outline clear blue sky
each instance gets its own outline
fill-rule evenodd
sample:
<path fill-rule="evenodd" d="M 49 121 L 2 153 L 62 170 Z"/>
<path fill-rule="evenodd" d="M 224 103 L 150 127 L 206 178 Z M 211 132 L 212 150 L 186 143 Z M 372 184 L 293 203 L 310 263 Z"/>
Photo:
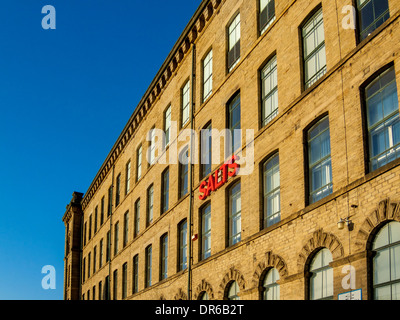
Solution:
<path fill-rule="evenodd" d="M 61 219 L 74 191 L 85 193 L 111 148 L 149 85 L 202 0 L 141 1 L 137 0 L 0 0 L 0 164 L 0 299 L 53 299 L 63 299 L 63 289 L 64 225 Z M 40 271 L 44 265 L 53 265 L 56 270 L 56 290 L 43 290 L 41 284 L 44 275 Z M 44 30 L 41 23 L 44 16 L 41 12 L 44 5 L 53 5 L 56 10 L 56 30 Z"/>

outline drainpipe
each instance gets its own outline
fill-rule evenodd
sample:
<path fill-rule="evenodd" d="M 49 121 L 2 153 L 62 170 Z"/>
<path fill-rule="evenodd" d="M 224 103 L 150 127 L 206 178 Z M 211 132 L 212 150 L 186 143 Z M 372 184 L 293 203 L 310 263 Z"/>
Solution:
<path fill-rule="evenodd" d="M 194 108 L 195 104 L 194 100 L 195 74 L 196 70 L 195 63 L 196 46 L 193 42 L 192 49 L 192 66 L 191 89 L 191 108 L 190 121 L 191 125 L 190 148 L 190 157 L 189 178 L 190 176 L 189 187 L 190 192 L 189 199 L 189 220 L 188 245 L 189 256 L 188 263 L 188 289 L 187 287 L 188 295 L 188 300 L 191 300 L 191 295 L 192 269 L 191 271 L 192 263 L 192 238 L 191 240 L 192 232 L 192 216 L 193 208 L 192 210 L 193 202 L 193 189 L 192 191 L 193 183 L 193 170 L 194 144 L 193 134 L 194 126 Z"/>

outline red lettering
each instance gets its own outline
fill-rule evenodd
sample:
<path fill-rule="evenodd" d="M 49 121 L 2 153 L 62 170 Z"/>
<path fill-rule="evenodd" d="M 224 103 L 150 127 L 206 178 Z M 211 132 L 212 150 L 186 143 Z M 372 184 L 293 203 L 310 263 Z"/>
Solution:
<path fill-rule="evenodd" d="M 216 178 L 215 184 L 215 188 L 218 189 L 222 186 L 227 182 L 227 178 L 228 166 L 229 165 L 225 164 L 216 170 L 215 175 L 215 180 Z M 221 172 L 222 178 L 220 182 L 218 182 L 219 173 Z"/>
<path fill-rule="evenodd" d="M 200 193 L 199 199 L 202 200 L 206 199 L 207 195 L 206 192 L 208 191 L 205 189 L 206 183 L 206 181 L 203 181 L 200 185 L 199 190 L 201 194 Z"/>
<path fill-rule="evenodd" d="M 199 200 L 205 200 L 212 192 L 217 190 L 225 184 L 228 180 L 228 176 L 231 177 L 236 176 L 239 168 L 239 164 L 234 161 L 240 159 L 234 154 L 231 159 L 230 159 L 224 164 L 216 170 L 214 174 L 210 175 L 207 181 L 201 182 L 199 189 L 200 193 Z M 221 173 L 221 179 L 219 182 L 218 180 Z"/>
<path fill-rule="evenodd" d="M 216 190 L 214 180 L 214 176 L 213 174 L 209 177 L 208 181 L 207 190 L 207 196 L 209 196 L 211 192 Z"/>

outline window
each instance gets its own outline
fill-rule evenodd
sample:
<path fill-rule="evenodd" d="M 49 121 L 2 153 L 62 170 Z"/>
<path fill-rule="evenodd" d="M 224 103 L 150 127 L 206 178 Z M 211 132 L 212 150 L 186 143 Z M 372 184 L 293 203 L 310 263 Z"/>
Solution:
<path fill-rule="evenodd" d="M 91 239 L 92 233 L 92 215 L 90 215 L 89 218 L 89 240 Z"/>
<path fill-rule="evenodd" d="M 164 123 L 165 141 L 165 146 L 168 146 L 170 142 L 170 137 L 171 131 L 170 133 L 171 127 L 171 106 L 169 106 L 164 113 Z"/>
<path fill-rule="evenodd" d="M 179 260 L 178 271 L 186 270 L 187 266 L 187 223 L 186 219 L 180 223 L 178 227 L 179 245 Z"/>
<path fill-rule="evenodd" d="M 275 19 L 275 0 L 260 0 L 260 34 L 263 34 L 272 23 Z"/>
<path fill-rule="evenodd" d="M 116 270 L 118 269 L 114 270 L 113 275 L 113 300 L 117 300 L 118 296 L 117 297 L 118 290 L 117 292 L 118 286 L 118 270 Z"/>
<path fill-rule="evenodd" d="M 147 192 L 147 226 L 151 224 L 153 220 L 153 208 L 154 192 L 154 188 L 152 184 L 148 189 Z"/>
<path fill-rule="evenodd" d="M 161 206 L 162 214 L 169 210 L 169 168 L 168 168 L 163 172 L 162 177 L 162 197 L 161 202 L 162 200 Z"/>
<path fill-rule="evenodd" d="M 181 127 L 182 127 L 189 121 L 190 111 L 190 81 L 188 80 L 185 84 L 183 88 L 181 90 L 182 97 L 181 114 Z"/>
<path fill-rule="evenodd" d="M 211 256 L 211 205 L 209 202 L 201 211 L 201 260 L 204 260 Z"/>
<path fill-rule="evenodd" d="M 149 144 L 148 153 L 149 166 L 152 166 L 155 162 L 155 152 L 156 148 L 155 135 L 155 128 L 152 128 L 149 133 L 150 135 L 150 140 Z"/>
<path fill-rule="evenodd" d="M 93 250 L 93 275 L 96 271 L 97 255 L 97 246 L 95 246 Z"/>
<path fill-rule="evenodd" d="M 228 70 L 229 72 L 235 67 L 238 62 L 240 58 L 240 13 L 236 15 L 236 16 L 233 20 L 228 27 Z"/>
<path fill-rule="evenodd" d="M 135 212 L 134 229 L 134 237 L 135 237 L 139 234 L 140 216 L 140 199 L 138 199 L 135 203 Z"/>
<path fill-rule="evenodd" d="M 229 217 L 228 221 L 229 225 L 229 234 L 228 238 L 229 242 L 229 246 L 233 245 L 241 240 L 241 183 L 239 182 L 229 189 Z"/>
<path fill-rule="evenodd" d="M 126 171 L 125 180 L 126 178 L 125 185 L 125 195 L 127 195 L 129 193 L 130 189 L 130 185 L 131 169 L 131 161 L 128 161 L 127 165 L 126 163 L 126 168 L 125 173 Z"/>
<path fill-rule="evenodd" d="M 86 258 L 83 259 L 82 272 L 82 283 L 86 282 L 85 281 L 86 267 Z"/>
<path fill-rule="evenodd" d="M 262 104 L 262 125 L 264 126 L 268 124 L 278 113 L 278 93 L 277 70 L 277 58 L 275 55 L 266 65 L 261 72 L 261 80 Z"/>
<path fill-rule="evenodd" d="M 373 294 L 375 300 L 400 300 L 400 223 L 392 221 L 388 223 L 379 231 L 374 240 L 372 246 L 373 253 L 374 253 L 372 262 L 373 276 Z"/>
<path fill-rule="evenodd" d="M 137 154 L 136 171 L 136 181 L 139 181 L 141 177 L 142 171 L 142 146 L 140 146 L 137 150 Z"/>
<path fill-rule="evenodd" d="M 112 196 L 113 192 L 112 187 L 111 185 L 108 190 L 108 207 L 107 216 L 108 218 L 111 214 L 112 210 Z"/>
<path fill-rule="evenodd" d="M 368 134 L 369 138 L 369 170 L 373 171 L 400 157 L 400 125 L 398 99 L 394 67 L 392 67 L 382 73 L 365 88 L 364 94 L 366 101 Z"/>
<path fill-rule="evenodd" d="M 211 173 L 212 163 L 212 128 L 211 123 L 201 130 L 201 178 L 204 178 Z"/>
<path fill-rule="evenodd" d="M 103 239 L 100 240 L 99 251 L 100 251 L 99 254 L 99 270 L 102 266 L 103 260 Z"/>
<path fill-rule="evenodd" d="M 109 230 L 107 233 L 107 239 L 106 256 L 106 262 L 110 261 L 111 244 L 111 234 Z"/>
<path fill-rule="evenodd" d="M 188 175 L 189 163 L 188 165 L 189 159 L 189 155 L 188 148 L 187 148 L 180 154 L 179 161 L 179 198 L 181 198 L 187 194 L 188 192 Z"/>
<path fill-rule="evenodd" d="M 110 281 L 109 276 L 106 276 L 104 286 L 104 300 L 110 300 L 110 293 L 109 289 L 110 285 Z"/>
<path fill-rule="evenodd" d="M 307 136 L 308 144 L 308 159 L 309 193 L 309 203 L 313 203 L 327 196 L 332 193 L 332 177 L 331 158 L 330 141 L 329 120 L 328 115 L 315 124 L 308 132 Z"/>
<path fill-rule="evenodd" d="M 151 286 L 152 284 L 152 247 L 150 244 L 145 250 L 145 286 L 146 288 Z"/>
<path fill-rule="evenodd" d="M 212 93 L 212 85 L 213 81 L 212 77 L 213 67 L 213 52 L 211 49 L 203 61 L 203 103 Z"/>
<path fill-rule="evenodd" d="M 236 281 L 234 281 L 229 284 L 227 295 L 227 300 L 240 300 L 239 293 L 240 292 L 238 284 Z"/>
<path fill-rule="evenodd" d="M 209 294 L 205 291 L 201 292 L 199 295 L 199 299 L 197 300 L 209 300 Z"/>
<path fill-rule="evenodd" d="M 105 201 L 105 197 L 103 196 L 101 200 L 101 208 L 100 221 L 100 225 L 103 225 L 104 221 L 104 215 Z"/>
<path fill-rule="evenodd" d="M 118 206 L 120 202 L 120 197 L 121 181 L 121 174 L 119 174 L 116 179 L 116 206 Z"/>
<path fill-rule="evenodd" d="M 161 264 L 160 273 L 160 280 L 166 279 L 167 278 L 168 270 L 168 234 L 164 234 L 161 238 L 160 243 L 160 251 L 161 249 L 160 258 L 160 266 Z"/>
<path fill-rule="evenodd" d="M 96 206 L 95 209 L 94 225 L 94 233 L 98 232 L 97 231 L 97 227 L 98 215 L 98 206 Z"/>
<path fill-rule="evenodd" d="M 231 142 L 230 144 L 228 139 L 227 151 L 226 158 L 233 153 L 241 147 L 241 120 L 240 95 L 238 92 L 228 104 L 228 111 L 227 109 L 228 117 L 228 127 L 230 131 L 231 135 Z"/>
<path fill-rule="evenodd" d="M 95 293 L 96 295 L 96 286 L 93 286 L 92 293 L 92 300 L 96 300 Z"/>
<path fill-rule="evenodd" d="M 122 269 L 122 299 L 126 299 L 127 295 L 127 263 L 124 263 Z"/>
<path fill-rule="evenodd" d="M 326 73 L 327 69 L 326 64 L 325 43 L 324 34 L 323 13 L 321 8 L 310 18 L 302 28 L 303 48 L 305 90 L 311 86 Z"/>
<path fill-rule="evenodd" d="M 279 155 L 280 154 L 276 153 L 264 163 L 263 168 L 264 195 L 264 200 L 263 204 L 264 210 L 264 228 L 268 227 L 280 221 L 280 182 L 279 159 Z"/>
<path fill-rule="evenodd" d="M 138 265 L 139 267 L 138 263 L 139 257 L 140 256 L 136 255 L 133 257 L 133 261 L 132 278 L 132 293 L 137 293 L 138 291 Z"/>
<path fill-rule="evenodd" d="M 91 252 L 89 252 L 88 255 L 88 265 L 87 276 L 89 280 L 91 273 Z"/>
<path fill-rule="evenodd" d="M 310 267 L 309 285 L 310 295 L 310 300 L 333 300 L 333 269 L 329 265 L 330 262 L 332 262 L 332 255 L 329 249 L 324 248 L 324 249 L 319 250 L 311 262 Z"/>
<path fill-rule="evenodd" d="M 98 291 L 98 300 L 102 300 L 103 299 L 102 296 L 102 281 L 100 281 L 98 285 L 99 290 Z"/>
<path fill-rule="evenodd" d="M 114 254 L 115 256 L 118 252 L 118 248 L 119 234 L 119 222 L 116 222 L 116 223 L 114 227 Z"/>
<path fill-rule="evenodd" d="M 357 0 L 358 11 L 360 38 L 361 41 L 365 39 L 371 33 L 386 21 L 390 17 L 388 4 L 388 0 Z"/>
<path fill-rule="evenodd" d="M 129 211 L 127 211 L 124 215 L 124 230 L 123 243 L 123 247 L 125 247 L 127 245 L 129 236 Z"/>
<path fill-rule="evenodd" d="M 87 232 L 87 222 L 85 222 L 84 227 L 84 236 L 83 234 L 84 241 L 84 245 L 86 245 L 87 239 L 87 234 L 86 236 Z"/>
<path fill-rule="evenodd" d="M 263 300 L 279 300 L 280 298 L 280 286 L 276 283 L 280 278 L 277 269 L 273 268 L 270 268 L 272 269 L 268 270 L 263 280 L 262 287 L 262 296 Z"/>

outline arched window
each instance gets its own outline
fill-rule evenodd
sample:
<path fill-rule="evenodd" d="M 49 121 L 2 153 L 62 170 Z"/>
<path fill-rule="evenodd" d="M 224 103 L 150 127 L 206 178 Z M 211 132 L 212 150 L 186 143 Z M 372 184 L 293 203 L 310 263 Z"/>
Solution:
<path fill-rule="evenodd" d="M 209 300 L 209 296 L 207 292 L 205 291 L 204 291 L 200 293 L 198 301 L 199 300 Z"/>
<path fill-rule="evenodd" d="M 400 300 L 400 222 L 390 222 L 383 227 L 378 233 L 373 241 L 372 248 L 374 255 L 372 262 L 373 276 L 373 285 L 374 299 L 379 300 Z"/>
<path fill-rule="evenodd" d="M 280 300 L 280 286 L 276 282 L 280 279 L 279 274 L 276 268 L 270 268 L 266 273 L 262 281 L 262 299 L 265 300 Z"/>
<path fill-rule="evenodd" d="M 238 295 L 240 290 L 239 289 L 238 283 L 235 281 L 234 281 L 229 284 L 228 283 L 228 288 L 229 288 L 227 292 L 227 300 L 240 300 L 239 295 Z"/>
<path fill-rule="evenodd" d="M 324 248 L 318 251 L 311 262 L 309 270 L 310 271 L 309 282 L 309 298 L 312 300 L 333 300 L 333 269 L 329 265 L 330 262 L 332 262 L 332 255 L 329 249 Z"/>
<path fill-rule="evenodd" d="M 370 83 L 364 88 L 363 93 L 365 101 L 367 120 L 369 156 L 369 170 L 373 171 L 399 158 L 400 158 L 400 123 L 398 99 L 395 70 L 393 66 L 380 74 Z"/>

